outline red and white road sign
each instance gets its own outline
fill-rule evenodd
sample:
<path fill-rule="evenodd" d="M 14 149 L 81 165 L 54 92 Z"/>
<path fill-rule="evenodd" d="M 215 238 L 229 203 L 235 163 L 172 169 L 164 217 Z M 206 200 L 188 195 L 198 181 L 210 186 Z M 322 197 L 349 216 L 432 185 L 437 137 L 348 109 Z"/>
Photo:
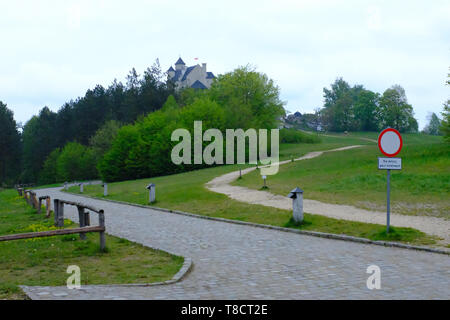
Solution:
<path fill-rule="evenodd" d="M 394 157 L 401 151 L 403 144 L 402 138 L 400 132 L 395 129 L 391 128 L 387 128 L 381 132 L 378 138 L 378 146 L 380 150 L 385 156 L 390 157 Z"/>

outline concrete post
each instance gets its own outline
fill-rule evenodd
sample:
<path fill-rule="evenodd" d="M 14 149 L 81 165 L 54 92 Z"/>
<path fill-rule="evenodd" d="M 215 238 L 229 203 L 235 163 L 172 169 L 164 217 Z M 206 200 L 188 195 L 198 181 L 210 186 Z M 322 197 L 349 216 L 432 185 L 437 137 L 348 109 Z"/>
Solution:
<path fill-rule="evenodd" d="M 108 196 L 108 188 L 107 183 L 104 183 L 104 195 L 105 197 Z"/>
<path fill-rule="evenodd" d="M 68 189 L 68 184 L 66 181 L 64 184 L 64 190 L 67 191 Z"/>
<path fill-rule="evenodd" d="M 83 183 L 78 184 L 80 185 L 80 193 L 83 193 Z"/>
<path fill-rule="evenodd" d="M 145 188 L 149 190 L 149 203 L 151 203 L 155 202 L 156 196 L 155 194 L 156 192 L 155 184 L 152 183 L 150 184 Z"/>
<path fill-rule="evenodd" d="M 302 222 L 304 217 L 303 214 L 303 192 L 304 191 L 297 187 L 296 188 L 292 190 L 288 196 L 289 197 L 294 200 L 293 201 L 293 218 L 294 222 L 298 223 Z"/>

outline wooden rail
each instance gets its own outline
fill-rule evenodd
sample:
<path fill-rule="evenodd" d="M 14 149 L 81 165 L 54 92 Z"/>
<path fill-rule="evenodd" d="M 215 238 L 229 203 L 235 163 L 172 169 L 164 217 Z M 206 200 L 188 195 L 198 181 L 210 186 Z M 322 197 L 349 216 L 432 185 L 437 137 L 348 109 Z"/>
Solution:
<path fill-rule="evenodd" d="M 88 227 L 68 229 L 52 230 L 51 231 L 35 232 L 0 236 L 0 241 L 6 241 L 26 239 L 41 237 L 47 237 L 61 235 L 81 233 L 98 232 L 105 232 L 105 227 L 95 226 L 93 227 Z"/>
<path fill-rule="evenodd" d="M 79 233 L 82 240 L 86 239 L 85 233 L 92 232 L 99 232 L 100 238 L 100 247 L 102 251 L 106 248 L 105 229 L 105 222 L 104 211 L 91 206 L 76 202 L 57 199 L 54 199 L 54 223 L 56 227 L 64 227 L 64 205 L 69 205 L 76 206 L 78 211 L 80 228 L 55 230 L 49 231 L 0 236 L 0 241 L 24 239 L 39 237 L 46 237 L 58 235 Z M 51 200 L 49 196 L 36 197 L 36 193 L 31 190 L 26 190 L 21 187 L 17 188 L 19 195 L 23 196 L 27 203 L 37 209 L 37 213 L 41 213 L 42 201 L 46 200 L 46 217 L 50 218 L 50 210 Z M 89 210 L 98 214 L 99 224 L 98 226 L 90 227 L 90 215 Z"/>

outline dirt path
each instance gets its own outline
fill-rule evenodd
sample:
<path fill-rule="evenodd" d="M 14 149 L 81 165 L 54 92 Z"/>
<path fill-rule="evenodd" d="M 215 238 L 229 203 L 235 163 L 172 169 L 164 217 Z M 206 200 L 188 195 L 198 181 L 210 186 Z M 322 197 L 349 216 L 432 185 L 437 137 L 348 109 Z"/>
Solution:
<path fill-rule="evenodd" d="M 235 171 L 215 178 L 205 185 L 209 190 L 226 195 L 231 198 L 243 202 L 268 206 L 283 209 L 292 210 L 292 203 L 291 199 L 279 195 L 275 195 L 267 191 L 260 191 L 237 186 L 230 185 L 230 183 L 236 180 L 239 176 L 239 171 Z M 317 214 L 333 218 L 369 223 L 386 224 L 386 212 L 364 210 L 356 207 L 347 205 L 329 204 L 314 200 L 304 199 L 304 211 L 313 214 Z M 422 231 L 428 234 L 435 235 L 443 239 L 444 244 L 450 244 L 450 221 L 441 218 L 420 216 L 410 216 L 391 213 L 391 225 L 402 227 L 411 227 Z M 311 152 L 293 161 L 298 161 L 315 158 L 321 155 L 325 152 L 336 152 L 361 147 L 360 145 L 356 145 L 324 151 Z M 242 170 L 242 174 L 249 173 L 257 168 L 255 167 Z M 291 162 L 291 160 L 279 162 L 280 165 Z"/>

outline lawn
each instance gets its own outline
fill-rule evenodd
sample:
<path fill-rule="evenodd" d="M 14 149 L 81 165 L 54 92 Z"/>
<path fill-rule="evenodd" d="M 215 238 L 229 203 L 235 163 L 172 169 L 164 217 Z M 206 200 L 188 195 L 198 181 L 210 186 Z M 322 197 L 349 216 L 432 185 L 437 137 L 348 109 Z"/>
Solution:
<path fill-rule="evenodd" d="M 81 270 L 81 285 L 104 284 L 147 283 L 169 280 L 176 274 L 183 264 L 183 258 L 171 255 L 161 251 L 151 249 L 127 240 L 107 235 L 106 239 L 107 251 L 102 253 L 99 248 L 99 238 L 97 233 L 88 233 L 87 240 L 81 241 L 78 234 L 45 238 L 0 242 L 0 299 L 22 299 L 26 297 L 17 285 L 64 286 L 69 276 L 66 272 L 68 265 L 78 265 Z M 0 235 L 48 230 L 53 228 L 53 219 L 45 219 L 43 214 L 38 215 L 13 189 L 0 191 Z M 66 227 L 76 227 L 73 222 L 65 220 Z"/>
<path fill-rule="evenodd" d="M 210 168 L 173 175 L 113 183 L 108 183 L 108 194 L 107 199 L 111 199 L 144 205 L 148 204 L 148 191 L 144 188 L 151 182 L 156 185 L 156 197 L 157 201 L 153 206 L 184 211 L 203 215 L 278 226 L 300 228 L 304 230 L 310 230 L 363 237 L 375 240 L 391 240 L 421 244 L 434 244 L 434 239 L 416 230 L 407 228 L 395 228 L 396 232 L 386 236 L 382 234 L 385 227 L 380 225 L 339 220 L 316 215 L 305 214 L 305 223 L 300 226 L 294 226 L 289 222 L 293 212 L 264 206 L 248 204 L 230 199 L 225 195 L 212 192 L 206 189 L 205 184 L 215 177 L 239 169 L 237 165 Z M 344 139 L 328 137 L 323 137 L 323 144 L 311 144 L 283 145 L 281 149 L 289 150 L 289 156 L 283 156 L 289 158 L 291 152 L 296 158 L 310 151 L 336 148 L 355 143 L 368 144 L 358 139 Z M 84 189 L 84 194 L 96 197 L 103 198 L 103 188 L 98 185 L 86 185 Z M 79 187 L 71 187 L 68 192 L 79 193 Z"/>
<path fill-rule="evenodd" d="M 326 153 L 318 158 L 285 164 L 281 166 L 277 175 L 267 177 L 267 183 L 270 192 L 282 195 L 288 194 L 290 190 L 297 186 L 303 189 L 305 198 L 318 200 L 329 203 L 348 204 L 367 209 L 384 211 L 386 206 L 386 170 L 377 170 L 377 157 L 382 156 L 376 144 L 372 143 L 361 148 L 332 153 Z M 442 143 L 442 138 L 417 134 L 405 134 L 404 139 L 404 147 L 399 155 L 402 159 L 402 171 L 391 171 L 391 204 L 393 212 L 415 215 L 426 215 L 450 218 L 450 144 Z M 258 171 L 253 171 L 232 184 L 260 190 L 263 181 Z"/>

